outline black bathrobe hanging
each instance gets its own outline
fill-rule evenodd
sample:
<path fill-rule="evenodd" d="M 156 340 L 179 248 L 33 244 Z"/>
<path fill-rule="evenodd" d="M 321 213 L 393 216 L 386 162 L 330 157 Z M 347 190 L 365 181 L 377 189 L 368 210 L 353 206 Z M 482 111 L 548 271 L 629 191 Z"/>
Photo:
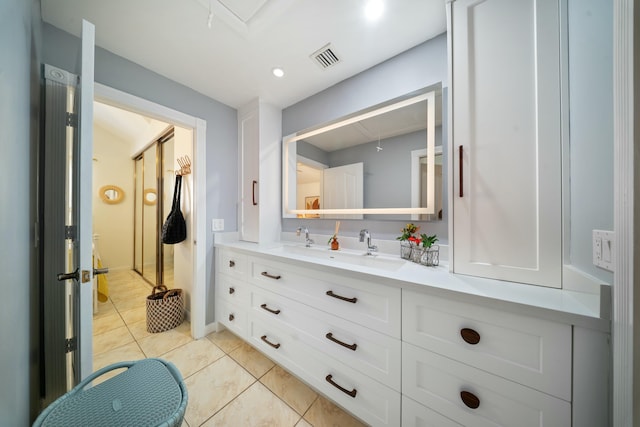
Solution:
<path fill-rule="evenodd" d="M 173 199 L 172 208 L 164 224 L 163 224 L 161 237 L 162 243 L 169 244 L 174 244 L 182 242 L 186 239 L 186 224 L 180 208 L 180 200 L 182 176 L 177 174 L 176 178 Z"/>

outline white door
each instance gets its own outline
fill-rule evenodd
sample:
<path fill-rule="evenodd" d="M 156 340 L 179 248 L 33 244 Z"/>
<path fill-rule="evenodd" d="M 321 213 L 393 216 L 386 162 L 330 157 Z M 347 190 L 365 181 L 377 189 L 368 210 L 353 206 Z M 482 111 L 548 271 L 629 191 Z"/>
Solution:
<path fill-rule="evenodd" d="M 45 126 L 44 145 L 41 153 L 43 166 L 40 187 L 42 206 L 42 291 L 43 313 L 42 359 L 43 403 L 47 405 L 92 372 L 92 315 L 93 311 L 92 212 L 92 157 L 94 26 L 83 20 L 80 76 L 49 66 L 45 66 Z"/>
<path fill-rule="evenodd" d="M 453 268 L 455 272 L 510 281 L 557 287 L 561 286 L 562 249 L 561 206 L 561 160 L 560 94 L 561 38 L 558 0 L 459 0 L 452 3 L 452 139 L 450 155 L 453 163 Z"/>
<path fill-rule="evenodd" d="M 322 199 L 324 204 L 323 209 L 362 209 L 364 204 L 363 201 L 363 162 L 351 164 L 332 168 L 327 168 L 323 170 L 323 195 Z M 325 215 L 324 218 L 345 219 L 362 219 L 363 215 L 347 214 L 339 215 Z"/>

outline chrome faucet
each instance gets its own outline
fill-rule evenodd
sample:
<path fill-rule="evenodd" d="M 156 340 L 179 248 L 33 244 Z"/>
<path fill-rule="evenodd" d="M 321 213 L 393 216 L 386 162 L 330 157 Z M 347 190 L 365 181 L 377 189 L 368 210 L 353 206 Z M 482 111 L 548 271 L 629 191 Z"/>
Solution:
<path fill-rule="evenodd" d="M 299 236 L 300 236 L 301 232 L 304 232 L 305 234 L 305 246 L 310 248 L 313 243 L 314 245 L 314 241 L 313 240 L 309 238 L 309 231 L 307 227 L 298 227 L 296 231 L 296 235 Z"/>
<path fill-rule="evenodd" d="M 370 232 L 366 229 L 362 229 L 364 230 L 361 230 L 359 235 L 360 239 L 359 238 L 360 242 L 364 242 L 364 240 L 366 237 L 367 251 L 366 255 L 373 255 L 372 251 L 373 252 L 376 252 L 378 249 L 376 245 L 372 245 L 371 242 L 371 236 Z"/>

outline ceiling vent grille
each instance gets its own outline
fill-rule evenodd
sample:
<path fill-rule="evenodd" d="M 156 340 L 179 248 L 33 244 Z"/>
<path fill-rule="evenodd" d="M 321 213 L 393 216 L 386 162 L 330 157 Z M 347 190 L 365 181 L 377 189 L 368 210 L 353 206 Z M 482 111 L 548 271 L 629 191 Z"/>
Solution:
<path fill-rule="evenodd" d="M 323 47 L 314 53 L 310 56 L 315 63 L 322 69 L 326 69 L 335 65 L 341 61 L 333 48 L 328 44 Z"/>

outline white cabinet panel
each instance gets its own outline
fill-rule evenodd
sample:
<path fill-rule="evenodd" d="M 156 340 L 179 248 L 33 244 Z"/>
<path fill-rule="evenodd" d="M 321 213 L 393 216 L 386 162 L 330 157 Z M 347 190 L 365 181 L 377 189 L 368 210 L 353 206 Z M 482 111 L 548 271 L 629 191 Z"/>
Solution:
<path fill-rule="evenodd" d="M 402 427 L 463 427 L 463 425 L 455 422 L 428 408 L 403 395 L 402 400 Z"/>
<path fill-rule="evenodd" d="M 248 268 L 246 255 L 233 251 L 222 249 L 216 249 L 216 272 L 224 274 L 246 282 Z"/>
<path fill-rule="evenodd" d="M 522 427 L 559 427 L 571 425 L 571 406 L 569 402 L 548 395 L 516 383 L 457 362 L 407 343 L 403 343 L 403 393 L 415 400 L 453 420 L 466 426 L 483 427 L 487 426 Z"/>
<path fill-rule="evenodd" d="M 250 266 L 249 279 L 252 284 L 313 307 L 386 334 L 400 338 L 400 289 L 394 288 L 376 283 L 342 277 L 333 274 L 309 270 L 278 262 L 249 257 Z"/>
<path fill-rule="evenodd" d="M 254 288 L 251 295 L 252 301 L 251 312 L 256 313 L 254 317 L 266 318 L 299 331 L 299 340 L 322 353 L 335 358 L 363 373 L 400 392 L 400 358 L 401 344 L 399 340 L 377 332 L 370 329 L 309 307 L 265 290 Z"/>
<path fill-rule="evenodd" d="M 451 5 L 452 129 L 451 147 L 453 190 L 453 270 L 460 273 L 552 287 L 561 287 L 562 247 L 561 206 L 561 173 L 560 24 L 558 0 L 457 0 Z"/>
<path fill-rule="evenodd" d="M 217 298 L 215 305 L 216 320 L 222 324 L 239 337 L 246 339 L 247 335 L 247 309 L 241 306 L 231 303 L 220 298 Z"/>
<path fill-rule="evenodd" d="M 473 366 L 571 401 L 571 326 L 530 317 L 516 315 L 506 312 L 500 312 L 479 306 L 436 297 L 403 289 L 403 340 Z M 463 335 L 470 341 L 479 340 L 475 345 L 464 340 Z"/>

